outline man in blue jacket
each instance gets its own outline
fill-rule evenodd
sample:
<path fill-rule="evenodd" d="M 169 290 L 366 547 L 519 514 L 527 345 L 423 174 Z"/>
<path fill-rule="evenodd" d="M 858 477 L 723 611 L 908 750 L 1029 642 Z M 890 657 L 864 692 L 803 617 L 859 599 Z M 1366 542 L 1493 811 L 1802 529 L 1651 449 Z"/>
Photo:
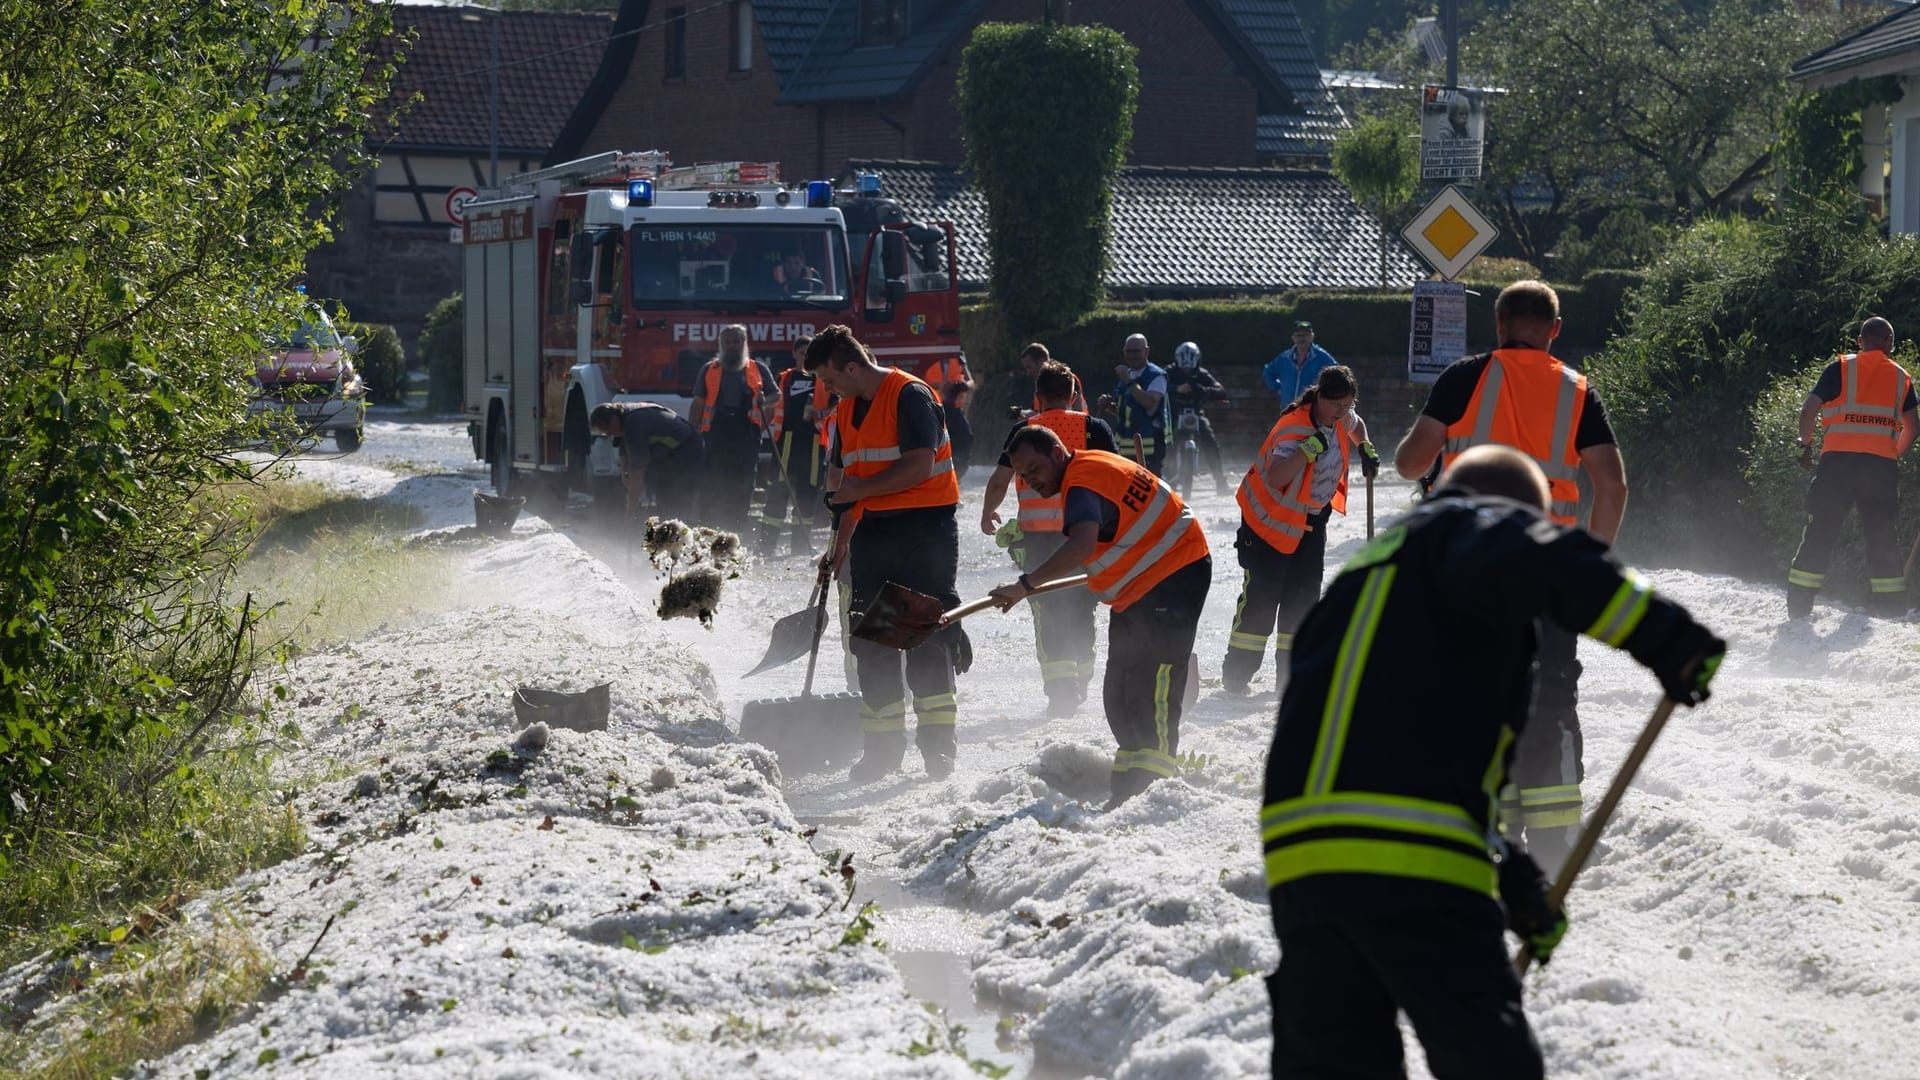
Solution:
<path fill-rule="evenodd" d="M 1312 324 L 1305 320 L 1295 321 L 1291 347 L 1281 352 L 1266 364 L 1263 370 L 1264 383 L 1276 396 L 1279 405 L 1284 408 L 1298 401 L 1302 393 L 1316 385 L 1321 370 L 1336 365 L 1335 357 L 1316 344 Z"/>

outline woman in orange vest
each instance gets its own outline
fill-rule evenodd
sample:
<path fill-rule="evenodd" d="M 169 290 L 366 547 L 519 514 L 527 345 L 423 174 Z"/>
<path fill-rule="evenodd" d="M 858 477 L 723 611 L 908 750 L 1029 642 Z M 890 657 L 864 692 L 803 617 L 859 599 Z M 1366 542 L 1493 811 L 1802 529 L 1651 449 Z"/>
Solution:
<path fill-rule="evenodd" d="M 889 580 L 957 607 L 958 538 L 956 516 L 959 493 L 951 446 L 935 394 L 927 384 L 899 369 L 881 367 L 846 325 L 831 325 L 816 335 L 806 354 L 805 368 L 838 395 L 829 481 L 836 536 L 823 562 L 823 570 L 850 569 L 852 610 L 863 612 Z M 907 691 L 912 691 L 916 741 L 931 779 L 950 776 L 956 755 L 955 677 L 971 660 L 965 636 L 957 624 L 903 655 L 891 647 L 857 639 L 852 643 L 865 737 L 863 755 L 850 772 L 854 781 L 874 780 L 898 769 L 904 759 Z"/>
<path fill-rule="evenodd" d="M 1326 527 L 1333 512 L 1345 513 L 1352 449 L 1358 451 L 1364 476 L 1376 476 L 1380 457 L 1367 438 L 1365 423 L 1353 410 L 1358 384 L 1350 368 L 1334 366 L 1321 369 L 1317 383 L 1277 419 L 1237 492 L 1243 518 L 1234 543 L 1244 578 L 1223 667 L 1223 686 L 1229 694 L 1246 695 L 1252 676 L 1264 661 L 1269 634 L 1274 635 L 1278 685 L 1288 670 L 1295 627 L 1319 598 L 1324 571 Z"/>
<path fill-rule="evenodd" d="M 1004 611 L 1023 599 L 1039 584 L 1084 572 L 1093 597 L 1111 606 L 1108 660 L 1103 683 L 1103 705 L 1117 745 L 1112 771 L 1109 811 L 1178 769 L 1179 720 L 1192 649 L 1212 575 L 1211 557 L 1202 526 L 1172 488 L 1139 462 L 1100 450 L 1069 451 L 1052 429 L 1031 424 L 1012 439 L 1008 456 L 1019 479 L 1042 497 L 1062 497 L 1065 543 L 1048 559 L 992 593 Z"/>
<path fill-rule="evenodd" d="M 1032 602 L 1038 659 L 1051 717 L 1071 716 L 1084 701 L 1096 666 L 1094 612 L 1097 603 L 1086 589 L 1069 589 L 1035 598 Z M 1022 570 L 1035 567 L 1065 544 L 1063 529 L 1064 501 L 1060 496 L 1044 497 L 1016 479 L 1009 456 L 1004 450 L 998 466 L 987 482 L 980 526 L 983 533 L 994 536 Z M 1114 436 L 1104 421 L 1068 408 L 1077 385 L 1069 368 L 1051 360 L 1042 365 L 1036 380 L 1036 393 L 1044 408 L 1016 424 L 1008 436 L 1007 448 L 1027 426 L 1042 426 L 1054 432 L 1070 452 L 1088 449 L 1118 452 Z M 999 510 L 1010 485 L 1017 489 L 1018 508 L 1017 519 L 1002 526 Z"/>
<path fill-rule="evenodd" d="M 1895 535 L 1899 459 L 1920 435 L 1920 404 L 1909 375 L 1886 354 L 1894 346 L 1894 332 L 1889 321 L 1875 316 L 1863 322 L 1856 341 L 1860 352 L 1840 357 L 1827 366 L 1804 403 L 1799 418 L 1799 444 L 1812 454 L 1816 418 L 1824 429 L 1818 468 L 1806 497 L 1807 524 L 1789 572 L 1788 617 L 1795 620 L 1809 617 L 1815 596 L 1824 583 L 1833 548 L 1849 512 L 1857 506 L 1865 541 L 1871 599 L 1878 614 L 1899 614 L 1907 607 L 1907 583 Z"/>

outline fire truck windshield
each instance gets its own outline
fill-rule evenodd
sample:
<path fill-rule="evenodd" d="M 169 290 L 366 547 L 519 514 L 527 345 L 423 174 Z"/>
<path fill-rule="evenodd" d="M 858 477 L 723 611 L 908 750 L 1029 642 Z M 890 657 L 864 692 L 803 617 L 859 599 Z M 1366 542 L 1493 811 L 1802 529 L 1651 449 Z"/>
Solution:
<path fill-rule="evenodd" d="M 844 240 L 839 229 L 815 225 L 702 223 L 682 226 L 649 223 L 631 228 L 633 299 L 636 308 L 700 308 L 744 303 L 760 307 L 845 307 L 849 290 Z"/>

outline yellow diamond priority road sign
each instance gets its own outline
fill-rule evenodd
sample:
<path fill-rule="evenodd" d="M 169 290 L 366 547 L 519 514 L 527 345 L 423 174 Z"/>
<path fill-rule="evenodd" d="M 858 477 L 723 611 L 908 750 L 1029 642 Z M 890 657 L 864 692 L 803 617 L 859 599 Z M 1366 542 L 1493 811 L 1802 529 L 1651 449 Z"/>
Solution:
<path fill-rule="evenodd" d="M 1442 278 L 1451 281 L 1498 236 L 1498 232 L 1468 201 L 1456 186 L 1448 185 L 1402 230 L 1402 235 L 1415 250 L 1432 265 Z"/>

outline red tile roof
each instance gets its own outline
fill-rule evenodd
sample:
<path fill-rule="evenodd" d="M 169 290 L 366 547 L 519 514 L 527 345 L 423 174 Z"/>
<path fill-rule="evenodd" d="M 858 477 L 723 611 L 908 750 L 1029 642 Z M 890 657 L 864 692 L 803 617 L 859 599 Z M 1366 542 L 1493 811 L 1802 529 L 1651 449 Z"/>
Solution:
<path fill-rule="evenodd" d="M 492 19 L 499 18 L 499 107 L 498 146 L 504 151 L 544 154 L 564 126 L 598 67 L 613 21 L 607 13 L 507 11 L 496 14 L 477 8 L 394 5 L 396 32 L 383 49 L 401 56 L 388 102 L 378 112 L 368 140 L 373 147 L 484 149 L 489 145 L 489 77 Z M 387 119 L 417 92 L 421 98 L 389 125 Z"/>

